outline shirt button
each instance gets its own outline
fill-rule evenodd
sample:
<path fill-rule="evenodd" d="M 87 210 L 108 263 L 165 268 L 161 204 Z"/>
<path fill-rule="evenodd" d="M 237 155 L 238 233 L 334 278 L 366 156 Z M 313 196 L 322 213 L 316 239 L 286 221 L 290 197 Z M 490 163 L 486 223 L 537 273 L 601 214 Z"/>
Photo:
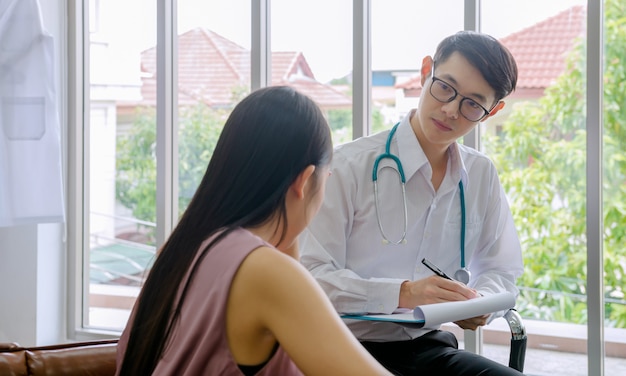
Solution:
<path fill-rule="evenodd" d="M 384 305 L 380 304 L 378 307 L 381 312 L 384 310 Z"/>

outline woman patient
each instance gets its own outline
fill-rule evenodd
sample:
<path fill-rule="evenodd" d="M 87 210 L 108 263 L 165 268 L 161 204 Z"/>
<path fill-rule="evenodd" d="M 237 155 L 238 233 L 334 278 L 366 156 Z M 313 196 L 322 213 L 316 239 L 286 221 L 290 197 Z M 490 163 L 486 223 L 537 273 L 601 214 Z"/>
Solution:
<path fill-rule="evenodd" d="M 299 261 L 297 237 L 317 212 L 322 201 L 332 153 L 332 145 L 329 127 L 320 110 L 312 100 L 288 87 L 270 87 L 254 91 L 236 106 L 226 122 L 204 176 L 190 204 L 167 241 L 159 252 L 118 344 L 117 375 L 301 375 L 389 375 L 387 371 L 364 350 L 339 317 L 322 290 Z"/>

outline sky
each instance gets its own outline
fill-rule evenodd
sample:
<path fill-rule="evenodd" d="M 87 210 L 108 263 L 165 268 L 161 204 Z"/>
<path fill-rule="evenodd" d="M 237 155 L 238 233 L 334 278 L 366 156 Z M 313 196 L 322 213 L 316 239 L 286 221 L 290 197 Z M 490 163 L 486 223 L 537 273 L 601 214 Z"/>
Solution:
<path fill-rule="evenodd" d="M 272 0 L 270 18 L 272 26 L 271 33 L 271 46 L 273 51 L 299 51 L 303 53 L 317 79 L 322 82 L 344 76 L 352 70 L 352 0 Z M 416 70 L 424 56 L 433 54 L 438 42 L 446 36 L 463 28 L 463 0 L 372 0 L 372 69 Z M 199 26 L 205 27 L 229 39 L 246 48 L 250 48 L 250 0 L 178 0 L 178 29 L 180 33 Z M 482 31 L 500 38 L 521 30 L 554 15 L 572 6 L 586 4 L 586 0 L 481 0 Z"/>

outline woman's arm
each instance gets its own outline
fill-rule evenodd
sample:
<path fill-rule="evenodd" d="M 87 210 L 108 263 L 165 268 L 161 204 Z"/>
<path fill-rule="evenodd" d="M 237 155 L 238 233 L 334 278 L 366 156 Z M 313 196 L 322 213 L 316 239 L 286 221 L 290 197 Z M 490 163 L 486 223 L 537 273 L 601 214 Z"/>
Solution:
<path fill-rule="evenodd" d="M 227 331 L 230 346 L 236 361 L 240 364 L 259 364 L 258 360 L 266 360 L 275 340 L 279 342 L 300 369 L 307 375 L 386 375 L 390 374 L 364 349 L 341 320 L 323 291 L 307 270 L 296 260 L 274 249 L 263 247 L 254 251 L 245 259 L 236 275 L 232 285 L 227 308 Z"/>

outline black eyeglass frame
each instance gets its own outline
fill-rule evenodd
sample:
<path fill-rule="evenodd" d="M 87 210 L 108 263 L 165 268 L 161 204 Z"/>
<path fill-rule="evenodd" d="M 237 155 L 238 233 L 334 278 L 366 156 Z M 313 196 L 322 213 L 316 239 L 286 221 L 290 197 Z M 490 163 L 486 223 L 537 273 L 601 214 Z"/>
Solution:
<path fill-rule="evenodd" d="M 478 122 L 487 116 L 493 109 L 497 103 L 489 110 L 488 110 L 483 106 L 473 99 L 459 94 L 456 88 L 447 82 L 433 75 L 431 81 L 429 92 L 432 97 L 441 103 L 449 103 L 455 100 L 459 95 L 462 99 L 459 103 L 459 113 L 466 119 L 472 122 Z M 446 101 L 441 100 L 432 93 L 432 89 L 435 81 L 439 81 L 448 86 L 455 94 Z M 463 113 L 462 108 L 463 102 L 466 100 L 471 101 L 480 107 L 484 112 L 484 114 L 475 120 L 469 118 Z"/>

